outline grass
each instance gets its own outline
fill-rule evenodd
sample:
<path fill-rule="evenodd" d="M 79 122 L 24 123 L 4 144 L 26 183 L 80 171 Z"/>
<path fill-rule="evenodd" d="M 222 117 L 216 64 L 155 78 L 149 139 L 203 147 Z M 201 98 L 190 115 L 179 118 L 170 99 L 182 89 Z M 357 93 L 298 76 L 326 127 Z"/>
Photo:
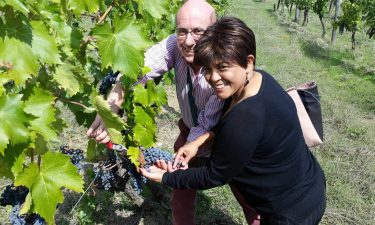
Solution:
<path fill-rule="evenodd" d="M 345 225 L 355 224 L 366 225 L 375 224 L 375 70 L 375 42 L 369 40 L 362 32 L 357 35 L 358 44 L 355 50 L 351 50 L 350 34 L 338 35 L 335 47 L 329 44 L 330 27 L 327 22 L 327 37 L 321 38 L 320 24 L 317 16 L 311 13 L 309 24 L 303 27 L 292 22 L 286 10 L 284 14 L 272 11 L 275 1 L 232 0 L 228 14 L 241 18 L 254 30 L 257 40 L 257 66 L 272 74 L 285 88 L 311 80 L 317 81 L 321 98 L 325 136 L 324 145 L 311 149 L 324 169 L 327 179 L 327 208 L 321 224 L 326 225 L 336 224 Z M 65 202 L 59 208 L 57 219 L 58 225 L 77 224 L 79 220 L 88 224 L 168 224 L 171 219 L 168 198 L 156 198 L 146 193 L 147 198 L 153 199 L 154 207 L 138 208 L 122 193 L 111 194 L 100 191 L 94 200 L 86 200 L 95 205 L 94 209 L 88 209 L 68 214 L 80 195 L 67 192 Z M 197 225 L 234 224 L 246 224 L 242 211 L 227 186 L 225 186 L 199 192 L 198 196 Z M 173 86 L 167 86 L 169 103 L 158 119 L 158 147 L 171 150 L 178 132 L 175 122 L 179 119 L 178 108 Z M 64 111 L 64 118 L 68 119 L 68 126 L 62 134 L 62 143 L 67 143 L 75 147 L 85 148 L 86 144 L 85 129 L 77 126 L 69 113 Z M 9 209 L 0 207 L 0 224 L 6 224 Z M 2 179 L 0 187 L 1 190 L 8 181 Z"/>

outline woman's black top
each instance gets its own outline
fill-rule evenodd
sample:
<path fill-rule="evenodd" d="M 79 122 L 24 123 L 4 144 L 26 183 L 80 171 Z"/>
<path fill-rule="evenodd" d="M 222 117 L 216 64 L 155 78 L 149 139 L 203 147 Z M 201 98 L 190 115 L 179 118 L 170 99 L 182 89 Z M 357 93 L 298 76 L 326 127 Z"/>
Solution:
<path fill-rule="evenodd" d="M 240 193 L 244 196 L 248 203 L 260 213 L 267 213 L 288 214 L 292 208 L 292 214 L 307 213 L 319 203 L 324 195 L 325 180 L 323 172 L 318 163 L 305 144 L 302 132 L 293 101 L 281 86 L 276 82 L 272 76 L 263 71 L 259 71 L 262 75 L 262 82 L 260 90 L 256 95 L 243 100 L 233 107 L 231 111 L 219 122 L 214 145 L 209 163 L 204 167 L 186 169 L 164 174 L 162 183 L 180 189 L 206 189 L 230 183 L 236 186 Z M 294 205 L 300 205 L 301 201 L 305 203 L 296 209 Z"/>

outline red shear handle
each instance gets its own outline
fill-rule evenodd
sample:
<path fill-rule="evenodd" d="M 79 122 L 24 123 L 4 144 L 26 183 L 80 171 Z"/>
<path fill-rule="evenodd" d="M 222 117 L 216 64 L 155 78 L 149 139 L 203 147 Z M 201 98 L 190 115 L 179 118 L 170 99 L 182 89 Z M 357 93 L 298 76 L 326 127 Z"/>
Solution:
<path fill-rule="evenodd" d="M 113 148 L 113 144 L 110 140 L 108 143 L 106 143 L 107 148 L 110 150 L 114 149 Z"/>

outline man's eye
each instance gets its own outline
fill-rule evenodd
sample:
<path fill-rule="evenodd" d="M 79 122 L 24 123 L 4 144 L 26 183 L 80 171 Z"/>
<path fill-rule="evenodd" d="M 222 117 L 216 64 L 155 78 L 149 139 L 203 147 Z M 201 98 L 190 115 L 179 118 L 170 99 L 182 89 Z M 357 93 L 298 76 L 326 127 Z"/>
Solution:
<path fill-rule="evenodd" d="M 201 35 L 205 32 L 204 31 L 203 29 L 195 29 L 194 28 L 193 33 L 197 35 Z"/>

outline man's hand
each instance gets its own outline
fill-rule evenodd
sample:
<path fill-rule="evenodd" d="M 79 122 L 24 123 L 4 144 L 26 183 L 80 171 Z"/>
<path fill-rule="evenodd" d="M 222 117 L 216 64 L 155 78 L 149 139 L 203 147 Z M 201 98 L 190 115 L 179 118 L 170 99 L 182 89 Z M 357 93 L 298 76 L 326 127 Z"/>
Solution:
<path fill-rule="evenodd" d="M 105 144 L 109 142 L 110 140 L 107 130 L 100 116 L 97 114 L 95 119 L 91 126 L 89 128 L 87 132 L 87 136 L 96 140 L 97 142 Z M 120 82 L 117 81 L 109 94 L 107 98 L 107 101 L 111 109 L 114 113 L 118 113 L 122 104 L 124 100 L 124 91 Z M 117 79 L 118 79 L 122 76 L 120 75 L 119 75 Z"/>
<path fill-rule="evenodd" d="M 94 139 L 98 142 L 104 144 L 108 143 L 110 140 L 107 130 L 104 125 L 99 115 L 96 115 L 96 117 L 94 121 L 87 131 L 87 136 Z"/>

